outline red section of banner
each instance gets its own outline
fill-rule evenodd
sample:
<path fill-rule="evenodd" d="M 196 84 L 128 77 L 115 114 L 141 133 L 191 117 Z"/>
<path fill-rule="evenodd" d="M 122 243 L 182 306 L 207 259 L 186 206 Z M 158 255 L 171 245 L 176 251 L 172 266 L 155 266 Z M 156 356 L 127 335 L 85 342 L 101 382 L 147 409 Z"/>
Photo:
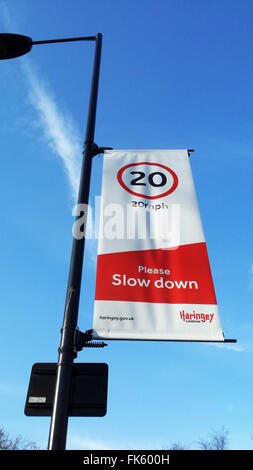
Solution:
<path fill-rule="evenodd" d="M 98 255 L 95 300 L 165 303 L 216 304 L 216 299 L 209 262 L 206 246 L 205 242 L 196 244 L 182 245 L 175 249 L 162 249 L 114 253 Z"/>

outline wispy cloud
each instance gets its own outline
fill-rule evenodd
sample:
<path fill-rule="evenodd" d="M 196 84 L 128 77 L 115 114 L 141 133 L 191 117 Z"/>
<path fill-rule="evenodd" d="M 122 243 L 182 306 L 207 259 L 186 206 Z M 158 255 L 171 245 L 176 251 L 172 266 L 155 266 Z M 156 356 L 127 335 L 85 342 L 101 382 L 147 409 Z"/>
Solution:
<path fill-rule="evenodd" d="M 59 157 L 63 164 L 72 196 L 72 201 L 75 205 L 77 201 L 80 177 L 82 152 L 82 142 L 79 131 L 72 118 L 70 113 L 63 113 L 58 106 L 57 101 L 49 90 L 47 85 L 38 77 L 30 61 L 23 60 L 21 66 L 26 78 L 29 100 L 38 116 L 38 120 L 37 124 L 41 130 L 45 141 L 55 155 Z M 89 240 L 86 244 L 86 251 L 92 266 L 96 266 L 96 240 Z M 92 223 L 92 219 L 88 216 L 88 226 Z"/>
<path fill-rule="evenodd" d="M 31 64 L 28 60 L 23 60 L 21 67 L 24 74 L 25 74 L 29 99 L 39 118 L 39 125 L 43 133 L 44 139 L 52 151 L 56 155 L 61 159 L 65 169 L 74 202 L 76 202 L 80 175 L 81 158 L 82 152 L 81 138 L 79 132 L 70 115 L 62 113 L 53 94 L 37 75 Z"/>
<path fill-rule="evenodd" d="M 78 190 L 82 151 L 82 144 L 79 131 L 72 118 L 70 113 L 63 113 L 60 108 L 52 92 L 36 71 L 30 59 L 23 57 L 19 63 L 22 71 L 25 77 L 24 83 L 26 87 L 29 100 L 35 111 L 38 117 L 37 124 L 40 128 L 43 136 L 46 142 L 55 155 L 60 157 L 65 169 L 72 195 L 73 202 L 76 202 Z M 0 0 L 0 10 L 3 28 L 9 31 L 14 29 L 13 20 L 5 0 Z"/>
<path fill-rule="evenodd" d="M 72 203 L 76 205 L 79 186 L 83 145 L 80 131 L 73 119 L 70 111 L 62 110 L 58 103 L 57 99 L 50 87 L 41 76 L 37 65 L 28 57 L 24 56 L 18 63 L 24 78 L 23 82 L 30 104 L 37 115 L 36 126 L 40 131 L 40 136 L 49 147 L 54 154 L 61 160 L 67 179 L 71 194 Z M 0 22 L 3 30 L 10 31 L 18 31 L 19 29 L 14 23 L 13 18 L 5 1 L 0 0 Z M 87 244 L 86 251 L 93 266 L 96 262 L 96 258 L 94 248 L 95 246 L 92 240 Z"/>

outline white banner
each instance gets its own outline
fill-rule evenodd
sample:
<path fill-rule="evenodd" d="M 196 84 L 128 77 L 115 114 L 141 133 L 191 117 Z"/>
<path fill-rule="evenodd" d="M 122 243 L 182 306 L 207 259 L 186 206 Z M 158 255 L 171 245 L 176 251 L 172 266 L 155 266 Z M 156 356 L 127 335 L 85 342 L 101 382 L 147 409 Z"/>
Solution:
<path fill-rule="evenodd" d="M 224 341 L 206 247 L 187 150 L 120 150 L 106 152 L 104 158 L 96 286 L 93 326 L 93 338 L 109 339 L 211 341 Z"/>

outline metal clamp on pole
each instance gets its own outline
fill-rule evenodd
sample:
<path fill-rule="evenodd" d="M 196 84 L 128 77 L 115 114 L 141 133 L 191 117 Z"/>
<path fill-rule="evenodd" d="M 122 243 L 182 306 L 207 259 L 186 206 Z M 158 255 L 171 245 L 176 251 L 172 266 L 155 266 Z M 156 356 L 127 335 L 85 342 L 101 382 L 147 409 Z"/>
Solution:
<path fill-rule="evenodd" d="M 97 145 L 97 144 L 93 142 L 92 146 L 92 150 L 91 153 L 92 157 L 97 156 L 95 155 L 103 154 L 105 150 L 113 150 L 113 148 L 109 147 L 101 147 Z M 86 145 L 86 140 L 84 143 L 84 148 L 83 153 L 84 153 Z"/>
<path fill-rule="evenodd" d="M 107 344 L 103 342 L 92 342 L 93 339 L 92 334 L 92 330 L 87 330 L 86 332 L 82 332 L 77 328 L 76 327 L 74 338 L 74 342 L 73 346 L 74 352 L 77 358 L 77 352 L 81 351 L 84 348 L 102 348 L 106 346 L 107 346 Z"/>

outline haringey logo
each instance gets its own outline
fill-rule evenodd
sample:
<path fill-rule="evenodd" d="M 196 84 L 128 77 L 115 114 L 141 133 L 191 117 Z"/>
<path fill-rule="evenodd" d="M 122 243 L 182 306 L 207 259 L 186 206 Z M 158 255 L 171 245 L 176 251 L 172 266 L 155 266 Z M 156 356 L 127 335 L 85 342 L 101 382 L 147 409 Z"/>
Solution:
<path fill-rule="evenodd" d="M 214 313 L 207 314 L 205 313 L 199 313 L 194 310 L 191 312 L 193 313 L 185 312 L 185 310 L 181 310 L 183 311 L 180 311 L 180 319 L 186 322 L 199 323 L 212 323 L 212 321 L 214 317 Z"/>

